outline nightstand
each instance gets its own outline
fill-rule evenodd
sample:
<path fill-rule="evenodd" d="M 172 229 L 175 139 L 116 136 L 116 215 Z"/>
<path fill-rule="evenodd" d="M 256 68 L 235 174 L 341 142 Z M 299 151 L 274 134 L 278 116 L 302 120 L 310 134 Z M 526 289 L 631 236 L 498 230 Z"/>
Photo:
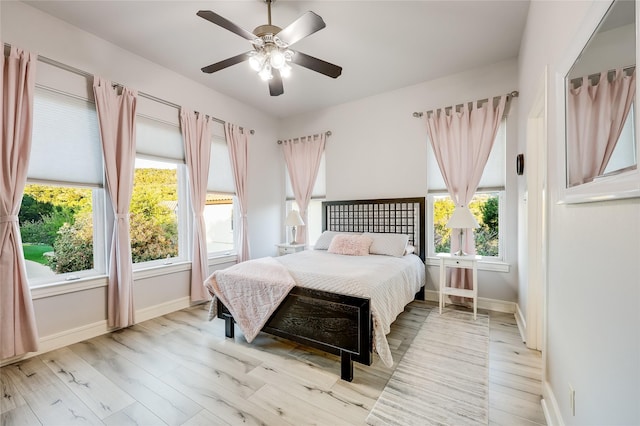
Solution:
<path fill-rule="evenodd" d="M 298 252 L 303 251 L 305 247 L 305 244 L 296 244 L 283 243 L 275 245 L 278 249 L 278 254 L 276 255 L 281 256 Z"/>
<path fill-rule="evenodd" d="M 474 320 L 476 319 L 477 309 L 477 296 L 478 292 L 477 271 L 477 263 L 481 256 L 475 255 L 461 256 L 457 256 L 449 254 L 437 254 L 440 259 L 440 278 L 439 301 L 439 312 L 442 313 L 442 310 L 445 305 L 445 296 L 449 295 L 472 298 L 473 300 L 473 306 Z M 473 289 L 461 289 L 448 286 L 446 280 L 446 267 L 453 268 L 472 269 L 472 281 Z"/>

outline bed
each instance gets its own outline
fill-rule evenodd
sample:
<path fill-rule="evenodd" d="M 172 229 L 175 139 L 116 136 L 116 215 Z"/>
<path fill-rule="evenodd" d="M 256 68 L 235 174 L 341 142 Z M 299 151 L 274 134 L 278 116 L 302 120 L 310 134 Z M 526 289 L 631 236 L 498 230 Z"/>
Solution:
<path fill-rule="evenodd" d="M 295 281 L 281 303 L 270 314 L 261 331 L 313 347 L 340 356 L 341 379 L 349 381 L 353 380 L 353 361 L 371 366 L 374 348 L 385 365 L 393 363 L 386 339 L 390 324 L 412 299 L 424 299 L 425 219 L 425 198 L 397 198 L 389 199 L 323 202 L 323 228 L 323 235 L 351 233 L 373 236 L 385 234 L 407 235 L 408 247 L 415 247 L 415 253 L 397 257 L 380 255 L 364 256 L 346 256 L 323 250 L 308 250 L 274 259 L 286 268 Z M 235 318 L 220 298 L 216 298 L 218 317 L 225 320 L 225 336 L 233 338 Z M 259 262 L 275 264 L 275 260 L 268 258 Z M 210 281 L 214 274 L 205 282 L 212 293 Z"/>

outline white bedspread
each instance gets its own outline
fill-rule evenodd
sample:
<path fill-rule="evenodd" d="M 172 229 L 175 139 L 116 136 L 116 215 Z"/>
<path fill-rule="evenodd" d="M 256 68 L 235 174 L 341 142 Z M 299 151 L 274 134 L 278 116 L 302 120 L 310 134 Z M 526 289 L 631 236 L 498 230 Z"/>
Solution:
<path fill-rule="evenodd" d="M 425 283 L 425 265 L 417 255 L 398 257 L 380 255 L 358 256 L 348 256 L 329 253 L 323 250 L 307 250 L 302 252 L 274 258 L 284 265 L 298 286 L 362 297 L 370 298 L 374 332 L 374 348 L 385 365 L 389 367 L 393 366 L 393 358 L 386 337 L 390 330 L 390 326 L 406 305 L 414 299 L 416 293 Z"/>

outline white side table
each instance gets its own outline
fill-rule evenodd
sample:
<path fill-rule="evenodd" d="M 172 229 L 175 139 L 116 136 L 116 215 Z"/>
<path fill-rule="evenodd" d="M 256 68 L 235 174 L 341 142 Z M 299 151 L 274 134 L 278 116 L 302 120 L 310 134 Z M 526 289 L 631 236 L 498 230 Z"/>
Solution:
<path fill-rule="evenodd" d="M 477 271 L 477 263 L 482 257 L 477 255 L 459 256 L 448 254 L 437 254 L 440 259 L 440 279 L 439 302 L 439 312 L 442 313 L 442 310 L 445 305 L 445 296 L 449 295 L 472 298 L 473 300 L 473 306 L 474 320 L 476 319 L 477 311 L 477 296 L 478 292 Z M 466 289 L 454 288 L 447 285 L 446 278 L 446 267 L 468 269 L 472 269 L 472 281 L 473 289 Z"/>
<path fill-rule="evenodd" d="M 282 256 L 288 254 L 299 252 L 304 250 L 305 248 L 305 244 L 296 244 L 283 243 L 279 244 L 275 244 L 278 250 L 278 256 Z"/>

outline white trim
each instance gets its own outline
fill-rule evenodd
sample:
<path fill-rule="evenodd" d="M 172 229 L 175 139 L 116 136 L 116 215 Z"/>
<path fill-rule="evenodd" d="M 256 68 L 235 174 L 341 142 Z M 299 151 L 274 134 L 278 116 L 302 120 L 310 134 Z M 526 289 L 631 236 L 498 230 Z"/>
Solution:
<path fill-rule="evenodd" d="M 539 83 L 535 98 L 527 118 L 526 141 L 526 154 L 529 166 L 525 169 L 526 187 L 526 219 L 525 230 L 527 272 L 526 277 L 526 303 L 525 340 L 529 349 L 542 350 L 544 346 L 543 338 L 547 279 L 547 246 L 548 242 L 547 227 L 548 218 L 547 207 L 548 182 L 547 149 L 547 106 L 548 70 L 546 66 Z"/>
<path fill-rule="evenodd" d="M 565 134 L 566 124 L 564 119 L 559 119 L 556 126 L 557 148 L 557 174 L 558 204 L 568 204 L 594 202 L 640 197 L 640 149 L 636 150 L 636 168 L 614 175 L 599 177 L 590 182 L 568 188 L 566 176 L 566 139 Z M 583 23 L 573 36 L 571 44 L 565 52 L 555 71 L 556 97 L 555 102 L 559 117 L 564 117 L 565 107 L 565 77 L 598 27 L 603 18 L 607 13 L 613 2 L 614 1 L 595 1 L 585 16 Z M 635 113 L 635 122 L 638 123 L 640 118 L 640 108 L 636 108 Z M 636 129 L 636 145 L 639 138 L 639 125 Z M 636 8 L 636 23 L 639 19 L 640 9 Z M 636 57 L 640 52 L 640 45 L 636 44 Z M 636 90 L 640 85 L 640 81 L 636 80 Z"/>
<path fill-rule="evenodd" d="M 27 359 L 53 350 L 67 346 L 92 338 L 105 334 L 111 331 L 108 327 L 106 319 L 91 324 L 87 324 L 79 327 L 54 334 L 48 336 L 40 337 L 39 342 L 39 350 L 36 352 L 30 352 L 26 354 L 6 359 L 0 361 L 0 367 L 6 365 L 16 362 L 20 360 Z"/>
<path fill-rule="evenodd" d="M 95 288 L 104 287 L 108 285 L 108 276 L 102 276 L 96 277 L 94 276 L 68 282 L 62 282 L 54 283 L 33 288 L 31 288 L 31 295 L 33 300 L 51 297 L 69 293 L 87 290 Z"/>
<path fill-rule="evenodd" d="M 40 337 L 39 342 L 39 350 L 11 358 L 0 360 L 0 367 L 6 365 L 22 360 L 37 356 L 50 351 L 64 347 L 102 335 L 115 330 L 115 328 L 109 328 L 106 319 L 89 324 L 83 325 L 79 327 L 62 331 L 51 335 Z M 187 308 L 191 306 L 189 296 L 169 301 L 163 303 L 138 310 L 135 311 L 136 324 L 156 317 Z"/>
<path fill-rule="evenodd" d="M 501 272 L 508 273 L 510 270 L 510 264 L 505 262 L 497 261 L 492 261 L 480 260 L 476 269 L 484 271 Z M 428 257 L 425 262 L 426 265 L 439 267 L 440 263 L 439 258 L 435 257 Z"/>
<path fill-rule="evenodd" d="M 212 257 L 208 258 L 208 263 L 207 261 L 208 266 L 213 266 L 228 263 L 237 263 L 237 253 L 233 253 L 231 254 L 227 254 L 220 256 Z"/>
<path fill-rule="evenodd" d="M 135 313 L 136 324 L 151 319 L 190 307 L 190 296 L 186 296 L 179 299 L 168 301 L 163 303 L 138 310 Z"/>
<path fill-rule="evenodd" d="M 560 409 L 552 389 L 550 385 L 547 381 L 543 381 L 542 388 L 543 394 L 542 405 L 547 425 L 552 426 L 565 426 L 561 413 Z"/>
<path fill-rule="evenodd" d="M 516 311 L 514 315 L 516 322 L 522 341 L 525 342 L 528 340 L 526 338 L 527 334 L 527 325 L 526 320 L 518 304 L 516 304 Z"/>
<path fill-rule="evenodd" d="M 515 313 L 516 307 L 515 302 L 504 301 L 495 299 L 483 298 L 479 297 L 477 303 L 478 308 L 492 311 L 496 312 L 509 313 Z M 425 290 L 425 301 L 432 301 L 437 303 L 439 300 L 439 292 L 432 290 Z"/>
<path fill-rule="evenodd" d="M 133 274 L 135 280 L 150 278 L 158 276 L 164 276 L 168 274 L 171 274 L 184 271 L 191 270 L 191 261 L 178 260 L 174 263 L 168 264 L 163 264 L 151 266 L 146 268 L 134 269 Z"/>

